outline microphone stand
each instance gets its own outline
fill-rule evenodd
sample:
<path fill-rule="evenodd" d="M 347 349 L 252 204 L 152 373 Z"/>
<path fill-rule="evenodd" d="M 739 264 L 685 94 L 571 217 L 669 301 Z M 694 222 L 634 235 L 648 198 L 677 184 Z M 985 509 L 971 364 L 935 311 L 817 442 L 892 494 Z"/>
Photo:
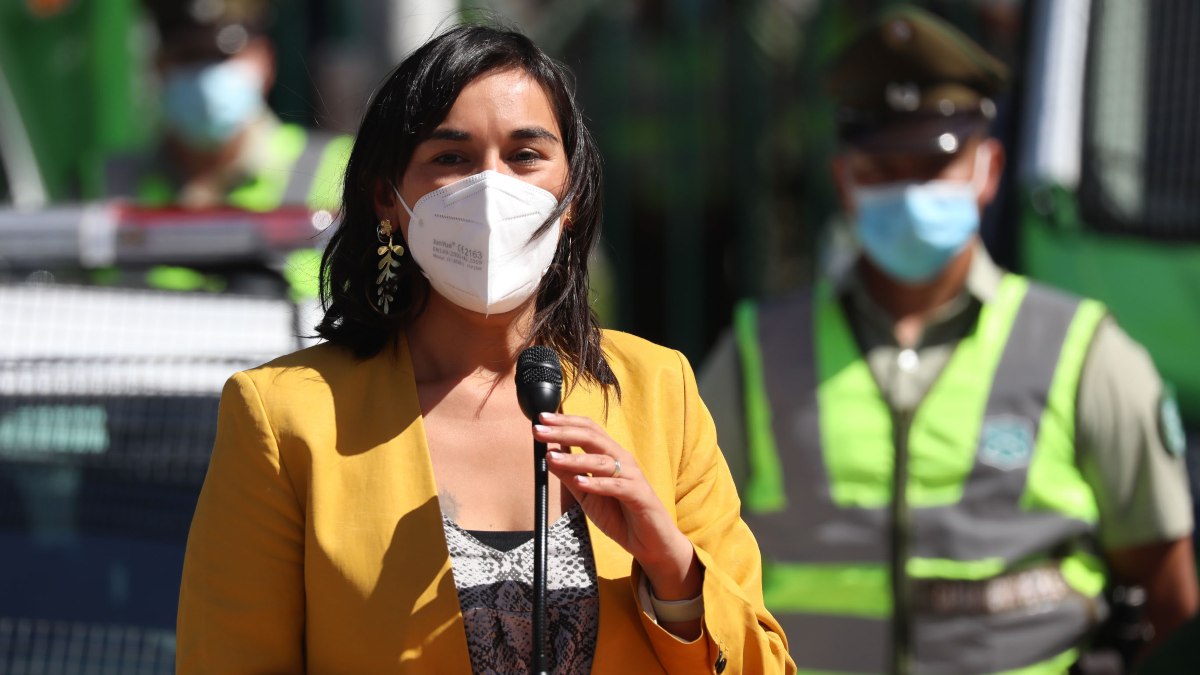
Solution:
<path fill-rule="evenodd" d="M 532 622 L 532 638 L 530 666 L 532 675 L 544 675 L 548 674 L 546 647 L 547 552 L 548 472 L 545 443 L 534 439 L 534 539 Z M 561 400 L 562 371 L 558 355 L 549 347 L 537 345 L 525 349 L 518 357 L 515 376 L 518 402 L 523 413 L 535 426 L 540 413 L 557 411 Z"/>
<path fill-rule="evenodd" d="M 547 675 L 545 645 L 546 608 L 547 586 L 546 578 L 547 566 L 547 545 L 548 527 L 547 523 L 548 499 L 548 473 L 546 457 L 547 448 L 545 443 L 534 440 L 534 550 L 533 573 L 532 643 L 533 660 L 530 671 L 536 675 Z"/>

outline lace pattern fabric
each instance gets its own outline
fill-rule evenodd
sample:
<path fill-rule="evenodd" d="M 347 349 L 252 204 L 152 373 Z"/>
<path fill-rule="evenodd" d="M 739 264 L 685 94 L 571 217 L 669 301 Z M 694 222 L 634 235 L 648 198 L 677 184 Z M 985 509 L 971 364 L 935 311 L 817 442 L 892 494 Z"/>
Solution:
<path fill-rule="evenodd" d="M 532 598 L 533 540 L 528 541 L 509 551 L 500 551 L 484 545 L 444 515 L 443 523 L 464 623 L 473 671 L 477 674 L 529 673 L 532 638 Z M 548 529 L 547 549 L 546 656 L 552 672 L 561 675 L 590 674 L 598 628 L 599 601 L 595 567 L 585 515 L 579 505 L 574 505 Z"/>

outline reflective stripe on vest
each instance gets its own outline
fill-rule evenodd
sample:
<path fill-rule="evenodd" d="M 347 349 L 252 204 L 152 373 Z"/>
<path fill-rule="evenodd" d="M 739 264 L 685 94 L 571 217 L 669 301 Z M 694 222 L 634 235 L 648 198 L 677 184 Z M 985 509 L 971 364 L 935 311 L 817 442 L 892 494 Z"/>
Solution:
<path fill-rule="evenodd" d="M 336 210 L 341 198 L 340 185 L 352 140 L 347 135 L 328 138 L 323 135 L 310 133 L 298 125 L 282 123 L 269 139 L 269 167 L 261 170 L 249 181 L 231 190 L 225 201 L 231 206 L 252 211 L 270 211 L 285 205 L 304 205 L 314 209 Z M 174 190 L 163 173 L 153 172 L 139 177 L 136 191 L 138 203 L 145 206 L 168 206 L 175 200 Z"/>
<path fill-rule="evenodd" d="M 919 613 L 912 617 L 916 672 L 990 672 L 1060 663 L 1097 616 L 1104 579 L 1099 562 L 1077 546 L 1092 532 L 1096 516 L 1095 498 L 1075 466 L 1074 431 L 1075 394 L 1087 349 L 1105 309 L 1095 302 L 1076 300 L 1010 275 L 1004 278 L 993 301 L 983 305 L 975 330 L 963 339 L 911 419 L 907 495 L 913 514 L 907 575 L 914 578 L 984 580 L 1055 560 L 1074 592 L 1031 617 L 1027 611 L 962 616 Z M 880 672 L 886 669 L 891 608 L 888 534 L 894 452 L 892 417 L 834 295 L 827 287 L 800 294 L 761 306 L 744 305 L 734 317 L 743 366 L 750 473 L 745 492 L 747 517 L 764 554 L 764 590 L 769 608 L 783 624 L 798 665 L 825 671 Z"/>

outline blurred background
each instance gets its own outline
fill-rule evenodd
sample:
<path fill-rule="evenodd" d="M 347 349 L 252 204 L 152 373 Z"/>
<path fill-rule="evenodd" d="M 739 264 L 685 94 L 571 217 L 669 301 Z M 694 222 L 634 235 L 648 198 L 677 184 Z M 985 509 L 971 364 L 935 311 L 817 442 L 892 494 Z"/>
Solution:
<path fill-rule="evenodd" d="M 602 248 L 613 268 L 598 299 L 608 323 L 675 346 L 698 361 L 726 321 L 734 298 L 790 286 L 810 276 L 815 248 L 836 206 L 827 167 L 835 139 L 831 105 L 823 96 L 822 73 L 831 52 L 863 18 L 889 3 L 881 0 L 773 0 L 734 2 L 703 0 L 504 0 L 459 2 L 455 0 L 275 0 L 268 31 L 276 50 L 277 74 L 268 101 L 281 120 L 333 133 L 353 133 L 371 90 L 407 52 L 455 20 L 492 17 L 516 26 L 574 70 L 582 103 L 606 158 L 606 240 Z M 6 0 L 0 4 L 0 53 L 5 160 L 0 190 L 17 207 L 104 198 L 109 159 L 153 144 L 160 131 L 160 83 L 154 62 L 160 39 L 140 0 Z M 1019 47 L 1022 4 L 1015 0 L 926 2 L 1014 65 Z"/>
<path fill-rule="evenodd" d="M 225 204 L 184 211 L 165 201 L 110 200 L 115 158 L 151 152 L 162 139 L 164 84 L 162 54 L 177 45 L 139 0 L 0 0 L 0 672 L 83 672 L 86 664 L 106 664 L 107 672 L 171 672 L 176 594 L 187 526 L 207 461 L 220 386 L 229 374 L 308 343 L 317 308 L 302 274 L 337 209 L 333 202 Z M 372 89 L 405 54 L 440 29 L 464 19 L 490 18 L 517 26 L 576 73 L 578 93 L 606 160 L 605 232 L 594 276 L 596 306 L 606 324 L 681 350 L 697 365 L 727 323 L 734 300 L 789 289 L 844 259 L 850 249 L 828 173 L 835 146 L 834 117 L 821 80 L 832 52 L 867 16 L 892 3 L 882 0 L 278 0 L 264 4 L 260 29 L 273 45 L 275 70 L 266 98 L 279 123 L 334 146 L 355 128 Z M 1190 0 L 931 0 L 918 3 L 952 21 L 1012 67 L 1016 84 L 999 106 L 996 131 L 1011 156 L 1003 196 L 985 218 L 984 239 L 1000 264 L 1108 303 L 1126 330 L 1145 345 L 1177 393 L 1186 426 L 1200 430 L 1200 366 L 1191 352 L 1200 341 L 1200 152 L 1200 4 Z M 222 0 L 180 3 L 202 9 Z"/>

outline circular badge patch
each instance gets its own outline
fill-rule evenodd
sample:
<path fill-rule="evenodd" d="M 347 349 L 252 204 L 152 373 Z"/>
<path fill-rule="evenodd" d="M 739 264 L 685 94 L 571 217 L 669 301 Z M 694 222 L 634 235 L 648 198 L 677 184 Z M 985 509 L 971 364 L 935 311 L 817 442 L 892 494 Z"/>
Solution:
<path fill-rule="evenodd" d="M 1164 383 L 1163 392 L 1160 400 L 1159 411 L 1159 429 L 1163 444 L 1169 453 L 1175 457 L 1182 457 L 1186 449 L 1186 438 L 1177 402 L 1172 387 Z"/>
<path fill-rule="evenodd" d="M 981 441 L 978 453 L 978 461 L 1003 471 L 1009 471 L 1029 466 L 1034 447 L 1034 431 L 1031 423 L 1026 419 L 1008 415 L 998 415 L 985 419 L 981 432 Z"/>

